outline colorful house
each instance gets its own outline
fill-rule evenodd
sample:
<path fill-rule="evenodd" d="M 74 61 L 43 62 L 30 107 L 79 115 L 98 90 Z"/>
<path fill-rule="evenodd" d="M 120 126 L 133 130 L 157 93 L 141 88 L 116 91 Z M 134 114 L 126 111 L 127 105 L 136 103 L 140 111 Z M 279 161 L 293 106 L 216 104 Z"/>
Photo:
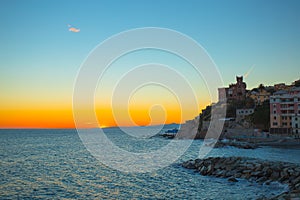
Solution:
<path fill-rule="evenodd" d="M 300 87 L 293 87 L 289 91 L 285 90 L 281 90 L 273 94 L 270 98 L 270 133 L 277 134 L 285 134 L 294 135 L 295 137 L 299 137 L 300 131 L 299 127 L 300 123 Z"/>

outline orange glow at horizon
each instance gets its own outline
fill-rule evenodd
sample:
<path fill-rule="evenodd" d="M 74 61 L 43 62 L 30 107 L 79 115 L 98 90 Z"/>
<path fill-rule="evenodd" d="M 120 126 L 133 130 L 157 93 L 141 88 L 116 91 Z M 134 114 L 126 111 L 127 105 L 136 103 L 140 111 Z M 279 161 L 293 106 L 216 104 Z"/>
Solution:
<path fill-rule="evenodd" d="M 74 128 L 75 126 L 74 124 L 72 110 L 1 110 L 0 119 L 0 128 Z"/>
<path fill-rule="evenodd" d="M 184 123 L 184 121 L 194 118 L 200 112 L 194 110 L 181 112 L 179 105 L 171 104 L 162 106 L 163 108 L 154 104 L 152 107 L 143 105 L 139 106 L 136 104 L 132 104 L 129 108 L 129 110 L 125 109 L 111 109 L 108 105 L 97 107 L 94 111 L 97 117 L 98 123 L 88 123 L 88 118 L 86 124 L 77 124 L 77 128 L 95 128 L 100 126 L 102 128 L 120 126 L 141 126 L 165 124 L 176 123 Z M 73 112 L 69 105 L 66 109 L 59 108 L 57 109 L 53 108 L 47 109 L 39 108 L 31 109 L 27 108 L 17 109 L 0 109 L 0 128 L 72 128 L 76 128 L 73 116 Z M 202 104 L 199 109 L 204 107 L 207 104 Z M 81 111 L 84 116 L 86 111 Z"/>
<path fill-rule="evenodd" d="M 77 128 L 91 128 L 100 127 L 102 128 L 120 126 L 141 126 L 165 124 L 176 123 L 184 123 L 185 120 L 191 119 L 196 116 L 199 112 L 195 111 L 190 111 L 188 115 L 182 116 L 183 113 L 178 109 L 174 108 L 172 109 L 168 108 L 164 110 L 159 107 L 154 106 L 150 110 L 145 108 L 138 107 L 130 110 L 115 110 L 108 108 L 96 109 L 95 111 L 97 117 L 98 123 L 77 124 Z M 73 116 L 73 111 L 70 109 L 22 109 L 18 110 L 0 110 L 0 128 L 63 128 L 76 128 Z M 125 115 L 129 115 L 130 121 L 128 117 L 124 117 Z M 81 115 L 85 115 L 83 111 Z"/>

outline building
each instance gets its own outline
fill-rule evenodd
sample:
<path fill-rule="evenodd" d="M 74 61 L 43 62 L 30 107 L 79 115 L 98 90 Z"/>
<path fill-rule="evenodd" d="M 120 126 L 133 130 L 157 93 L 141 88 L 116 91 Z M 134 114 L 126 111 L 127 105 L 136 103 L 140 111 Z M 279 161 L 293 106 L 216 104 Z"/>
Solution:
<path fill-rule="evenodd" d="M 269 93 L 266 89 L 262 88 L 258 88 L 260 89 L 255 89 L 251 90 L 248 94 L 248 96 L 254 100 L 256 106 L 257 105 L 262 105 L 264 101 L 265 101 L 269 100 L 270 96 L 270 91 Z"/>
<path fill-rule="evenodd" d="M 245 119 L 245 117 L 254 113 L 254 108 L 244 108 L 242 109 L 236 109 L 236 116 L 235 121 L 237 122 L 241 122 L 243 121 L 244 124 L 246 122 L 242 120 Z"/>
<path fill-rule="evenodd" d="M 289 91 L 285 90 L 281 90 L 273 94 L 270 98 L 270 133 L 277 134 L 286 134 L 293 135 L 298 138 L 300 134 L 300 128 L 299 130 L 300 122 L 300 87 L 293 87 Z"/>
<path fill-rule="evenodd" d="M 230 101 L 235 100 L 245 100 L 246 96 L 246 84 L 247 83 L 243 82 L 243 76 L 236 76 L 236 83 L 234 84 L 230 84 L 229 87 L 219 88 L 218 89 L 219 101 L 222 102 Z"/>
<path fill-rule="evenodd" d="M 236 117 L 239 118 L 244 118 L 246 116 L 254 113 L 254 108 L 246 108 L 242 109 L 236 109 Z"/>
<path fill-rule="evenodd" d="M 286 87 L 285 83 L 277 83 L 279 84 L 275 84 L 274 87 L 275 91 L 284 90 L 285 90 L 287 86 Z"/>

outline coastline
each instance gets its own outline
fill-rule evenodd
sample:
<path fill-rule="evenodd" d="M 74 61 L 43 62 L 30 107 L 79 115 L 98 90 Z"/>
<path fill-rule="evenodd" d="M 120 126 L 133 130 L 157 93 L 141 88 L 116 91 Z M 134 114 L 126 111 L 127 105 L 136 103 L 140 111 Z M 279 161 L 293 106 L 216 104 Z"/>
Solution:
<path fill-rule="evenodd" d="M 292 138 L 279 138 L 281 139 L 275 138 L 248 138 L 242 139 L 238 138 L 240 139 L 236 139 L 236 141 L 241 142 L 245 142 L 251 144 L 257 145 L 258 147 L 263 146 L 273 147 L 276 148 L 295 149 L 300 149 L 300 140 L 298 139 L 299 140 Z M 234 138 L 233 140 L 235 140 Z"/>
<path fill-rule="evenodd" d="M 230 182 L 239 182 L 240 179 L 245 179 L 251 182 L 255 182 L 259 184 L 264 184 L 268 185 L 272 183 L 277 182 L 288 185 L 289 189 L 288 191 L 284 191 L 280 194 L 275 196 L 269 197 L 263 197 L 258 199 L 295 199 L 300 197 L 300 164 L 276 161 L 268 161 L 260 159 L 255 158 L 241 157 L 208 157 L 210 158 L 190 160 L 182 163 L 182 167 L 193 170 L 198 173 L 204 176 L 212 176 L 220 178 L 226 178 Z"/>

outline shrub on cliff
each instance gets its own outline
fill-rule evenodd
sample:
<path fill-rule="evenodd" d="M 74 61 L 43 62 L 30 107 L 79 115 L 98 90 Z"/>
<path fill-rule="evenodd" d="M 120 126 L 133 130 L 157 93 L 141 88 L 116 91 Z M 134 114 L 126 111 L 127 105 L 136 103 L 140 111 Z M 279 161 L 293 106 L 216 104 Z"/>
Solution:
<path fill-rule="evenodd" d="M 263 104 L 256 107 L 254 113 L 248 116 L 247 119 L 248 120 L 254 125 L 254 127 L 262 129 L 265 131 L 268 131 L 270 127 L 270 108 L 269 101 L 265 101 Z"/>

